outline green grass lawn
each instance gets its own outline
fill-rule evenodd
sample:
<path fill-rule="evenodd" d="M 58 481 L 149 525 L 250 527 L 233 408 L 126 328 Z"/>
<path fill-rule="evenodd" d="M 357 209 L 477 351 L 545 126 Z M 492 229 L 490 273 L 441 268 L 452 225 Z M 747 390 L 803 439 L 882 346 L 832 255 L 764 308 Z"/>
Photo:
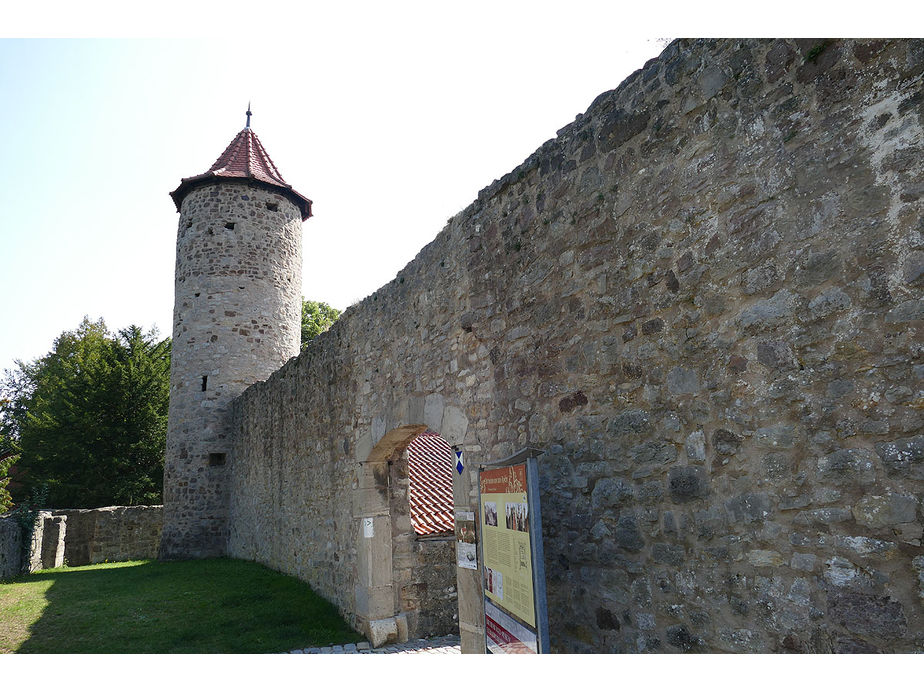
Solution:
<path fill-rule="evenodd" d="M 319 597 L 305 583 L 251 562 L 229 559 L 208 559 L 171 562 L 140 561 L 47 570 L 0 583 L 0 653 L 254 653 L 283 652 L 291 649 L 361 641 L 363 637 L 348 627 L 332 605 Z"/>

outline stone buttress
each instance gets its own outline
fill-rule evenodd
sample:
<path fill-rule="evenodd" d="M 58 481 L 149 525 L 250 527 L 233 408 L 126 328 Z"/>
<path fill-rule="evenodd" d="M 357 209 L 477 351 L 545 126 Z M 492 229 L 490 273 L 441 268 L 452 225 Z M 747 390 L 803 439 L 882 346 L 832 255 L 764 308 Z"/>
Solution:
<path fill-rule="evenodd" d="M 302 244 L 301 223 L 311 215 L 311 201 L 294 191 L 283 179 L 249 125 L 249 110 L 247 124 L 207 172 L 184 180 L 172 194 L 180 215 L 178 229 L 170 396 L 164 483 L 164 523 L 160 558 L 188 558 L 226 554 L 231 430 L 227 414 L 229 403 L 250 385 L 266 378 L 300 350 Z"/>

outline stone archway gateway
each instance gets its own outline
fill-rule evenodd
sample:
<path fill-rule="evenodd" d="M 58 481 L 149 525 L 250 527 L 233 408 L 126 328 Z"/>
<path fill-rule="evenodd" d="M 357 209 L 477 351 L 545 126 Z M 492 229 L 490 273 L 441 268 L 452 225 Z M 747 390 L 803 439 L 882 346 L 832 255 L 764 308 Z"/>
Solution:
<path fill-rule="evenodd" d="M 356 508 L 361 512 L 355 519 L 359 525 L 357 544 L 357 614 L 374 647 L 390 641 L 456 632 L 458 626 L 454 536 L 452 532 L 452 481 L 449 458 L 439 460 L 435 453 L 451 451 L 445 441 L 422 425 L 407 425 L 394 430 L 384 436 L 361 469 L 356 490 Z M 443 474 L 420 475 L 423 465 L 439 461 Z M 411 487 L 416 477 L 425 482 L 414 498 Z M 412 475 L 409 469 L 412 454 L 417 474 Z"/>

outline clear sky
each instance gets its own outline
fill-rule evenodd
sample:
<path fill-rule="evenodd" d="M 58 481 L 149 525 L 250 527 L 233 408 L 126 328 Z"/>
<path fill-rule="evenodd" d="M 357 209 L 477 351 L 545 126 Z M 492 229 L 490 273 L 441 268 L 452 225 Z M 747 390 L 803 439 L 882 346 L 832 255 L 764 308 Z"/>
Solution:
<path fill-rule="evenodd" d="M 0 39 L 0 258 L 4 270 L 0 306 L 0 370 L 47 353 L 57 335 L 78 325 L 84 314 L 117 329 L 133 323 L 170 335 L 177 214 L 169 195 L 183 177 L 205 172 L 244 124 L 247 102 L 252 101 L 253 127 L 286 180 L 314 202 L 314 217 L 304 225 L 303 295 L 343 309 L 387 283 L 484 187 L 514 168 L 605 91 L 612 88 L 664 47 L 656 36 L 703 33 L 704 16 L 679 27 L 677 10 L 670 4 L 630 9 L 618 2 L 341 2 L 309 3 L 249 2 L 198 3 L 172 1 L 144 4 L 141 15 L 125 16 L 125 2 L 38 4 L 29 16 L 6 16 L 8 36 L 95 36 L 103 39 Z"/>
<path fill-rule="evenodd" d="M 343 309 L 384 285 L 484 187 L 516 166 L 593 100 L 661 50 L 657 40 L 619 38 L 593 20 L 553 23 L 549 16 L 503 17 L 501 13 L 433 13 L 413 20 L 386 2 L 359 13 L 345 11 L 297 12 L 304 33 L 275 37 L 263 26 L 252 35 L 170 40 L 0 40 L 0 131 L 5 141 L 0 152 L 0 246 L 4 289 L 0 312 L 0 370 L 47 353 L 57 335 L 78 325 L 83 316 L 103 317 L 112 329 L 135 323 L 170 335 L 177 214 L 169 194 L 183 177 L 205 172 L 244 124 L 248 100 L 252 101 L 252 126 L 287 181 L 314 202 L 314 217 L 304 224 L 303 295 Z"/>

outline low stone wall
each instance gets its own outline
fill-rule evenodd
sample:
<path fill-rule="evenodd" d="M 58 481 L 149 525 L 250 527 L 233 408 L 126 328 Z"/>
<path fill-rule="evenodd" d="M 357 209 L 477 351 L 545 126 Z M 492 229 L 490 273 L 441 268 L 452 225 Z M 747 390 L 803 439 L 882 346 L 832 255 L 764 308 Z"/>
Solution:
<path fill-rule="evenodd" d="M 20 526 L 13 518 L 6 516 L 0 516 L 0 580 L 8 579 L 20 573 L 22 569 L 22 534 Z"/>
<path fill-rule="evenodd" d="M 151 506 L 114 506 L 95 509 L 72 509 L 51 511 L 55 518 L 65 517 L 67 526 L 64 548 L 64 558 L 68 566 L 74 566 L 108 562 L 157 558 L 163 524 L 163 505 Z"/>
<path fill-rule="evenodd" d="M 42 511 L 38 515 L 24 566 L 21 527 L 11 517 L 0 517 L 0 580 L 16 576 L 25 568 L 27 572 L 64 566 L 79 566 L 107 562 L 157 558 L 163 524 L 163 506 L 116 506 L 94 509 L 70 509 Z"/>

